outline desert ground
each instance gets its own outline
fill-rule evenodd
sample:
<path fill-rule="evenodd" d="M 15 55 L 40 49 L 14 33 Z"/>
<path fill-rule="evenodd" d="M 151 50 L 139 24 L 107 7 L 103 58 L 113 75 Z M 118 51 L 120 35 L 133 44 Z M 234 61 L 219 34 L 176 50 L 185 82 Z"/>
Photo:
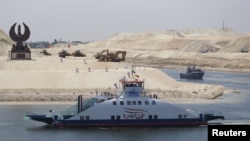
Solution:
<path fill-rule="evenodd" d="M 102 92 L 116 93 L 117 89 L 114 86 L 115 83 L 119 85 L 119 80 L 125 77 L 129 79 L 129 74 L 133 68 L 141 79 L 145 80 L 145 89 L 152 94 L 157 94 L 160 99 L 169 100 L 185 101 L 187 99 L 192 99 L 193 101 L 208 100 L 214 99 L 230 90 L 224 87 L 225 86 L 178 82 L 160 70 L 159 68 L 181 68 L 186 69 L 187 65 L 191 64 L 195 61 L 198 66 L 205 70 L 235 71 L 242 72 L 250 72 L 250 56 L 248 52 L 250 49 L 250 35 L 246 34 L 243 35 L 235 33 L 232 29 L 188 29 L 184 30 L 174 30 L 155 32 L 133 33 L 118 33 L 103 41 L 92 41 L 86 44 L 74 44 L 70 43 L 58 44 L 46 48 L 47 52 L 52 53 L 51 57 L 40 53 L 44 48 L 31 49 L 32 55 L 31 60 L 9 60 L 9 52 L 14 42 L 9 38 L 7 34 L 0 30 L 0 79 L 0 103 L 10 102 L 18 102 L 22 103 L 29 102 L 52 102 L 74 101 L 79 94 L 81 94 L 86 97 L 90 97 Z M 126 60 L 121 62 L 98 62 L 94 55 L 103 50 L 109 50 L 109 52 L 126 51 Z M 65 50 L 71 53 L 78 49 L 86 55 L 86 57 L 78 57 L 68 56 L 64 58 L 60 58 L 58 54 L 61 50 Z"/>

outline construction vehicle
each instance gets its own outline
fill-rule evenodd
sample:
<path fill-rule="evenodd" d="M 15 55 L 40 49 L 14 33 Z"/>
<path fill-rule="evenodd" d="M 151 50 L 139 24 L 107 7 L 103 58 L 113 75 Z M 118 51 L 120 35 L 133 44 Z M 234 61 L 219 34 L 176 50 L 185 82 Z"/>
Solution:
<path fill-rule="evenodd" d="M 118 62 L 125 61 L 126 53 L 126 51 L 117 51 L 114 53 L 109 53 L 109 50 L 103 50 L 100 54 L 96 54 L 96 58 L 99 59 L 98 62 Z M 122 54 L 121 58 L 120 56 L 119 58 L 119 54 Z M 106 52 L 106 54 L 102 54 L 105 52 Z M 98 55 L 100 56 L 97 56 Z"/>
<path fill-rule="evenodd" d="M 57 54 L 59 54 L 59 57 L 65 58 L 66 56 L 70 56 L 72 55 L 65 50 L 63 50 Z"/>
<path fill-rule="evenodd" d="M 84 54 L 81 52 L 79 51 L 81 50 L 76 50 L 73 54 L 72 52 L 72 56 L 77 57 L 86 57 L 86 54 Z"/>
<path fill-rule="evenodd" d="M 95 56 L 96 59 L 100 59 L 104 54 L 105 51 L 107 56 L 108 53 L 109 55 L 109 50 L 108 49 L 106 50 L 102 50 L 102 51 L 97 53 Z"/>
<path fill-rule="evenodd" d="M 51 56 L 51 53 L 47 52 L 47 50 L 43 50 L 39 53 L 45 54 L 43 55 Z"/>
<path fill-rule="evenodd" d="M 116 59 L 120 59 L 120 61 L 125 61 L 126 53 L 126 51 L 115 51 L 117 52 L 113 55 L 115 55 L 114 58 Z M 121 58 L 119 58 L 119 54 L 122 54 Z"/>

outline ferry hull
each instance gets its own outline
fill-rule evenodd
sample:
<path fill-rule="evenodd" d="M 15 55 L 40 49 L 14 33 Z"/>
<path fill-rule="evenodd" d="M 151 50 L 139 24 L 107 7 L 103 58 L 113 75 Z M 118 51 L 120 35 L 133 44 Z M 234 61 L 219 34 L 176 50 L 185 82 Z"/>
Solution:
<path fill-rule="evenodd" d="M 201 119 L 167 119 L 149 120 L 145 120 L 147 119 L 143 120 L 99 120 L 75 120 L 59 120 L 52 124 L 53 127 L 72 127 L 76 128 L 93 127 L 108 127 L 106 128 L 113 127 L 185 127 L 196 126 L 207 125 L 207 121 L 205 121 Z"/>

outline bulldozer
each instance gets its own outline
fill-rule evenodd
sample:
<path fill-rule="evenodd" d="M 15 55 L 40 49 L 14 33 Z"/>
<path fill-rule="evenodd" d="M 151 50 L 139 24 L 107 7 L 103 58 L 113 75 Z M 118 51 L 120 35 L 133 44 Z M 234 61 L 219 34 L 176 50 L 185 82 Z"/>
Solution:
<path fill-rule="evenodd" d="M 86 57 L 86 54 L 84 54 L 81 52 L 79 51 L 81 50 L 77 50 L 71 54 L 73 55 L 71 56 L 78 57 Z"/>
<path fill-rule="evenodd" d="M 59 57 L 65 58 L 66 56 L 70 56 L 72 55 L 65 50 L 63 50 L 57 54 L 59 54 Z"/>
<path fill-rule="evenodd" d="M 117 51 L 114 53 L 109 53 L 109 50 L 104 50 L 99 54 L 101 55 L 97 57 L 99 58 L 98 62 L 118 62 L 125 61 L 126 53 L 126 51 Z M 120 59 L 119 54 L 122 54 L 122 56 Z M 105 56 L 103 53 L 105 52 L 107 52 Z"/>
<path fill-rule="evenodd" d="M 47 52 L 47 50 L 43 50 L 39 53 L 45 54 L 43 55 L 51 56 L 51 53 Z"/>

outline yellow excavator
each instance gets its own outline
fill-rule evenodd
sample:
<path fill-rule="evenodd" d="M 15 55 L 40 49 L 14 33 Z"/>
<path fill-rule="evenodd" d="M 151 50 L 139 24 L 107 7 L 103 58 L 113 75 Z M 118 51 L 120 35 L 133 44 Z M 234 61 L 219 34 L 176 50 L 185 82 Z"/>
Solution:
<path fill-rule="evenodd" d="M 95 57 L 96 57 L 97 60 L 98 58 L 98 62 L 118 62 L 125 61 L 126 53 L 126 51 L 117 51 L 114 53 L 110 53 L 109 50 L 104 50 L 100 53 L 97 53 Z M 120 53 L 121 55 L 123 56 L 119 57 Z M 106 53 L 106 54 L 103 53 L 107 52 Z"/>
<path fill-rule="evenodd" d="M 102 50 L 102 51 L 97 53 L 95 56 L 96 59 L 99 59 L 104 56 L 104 53 L 105 51 L 107 56 L 109 54 L 109 50 L 108 49 L 106 50 Z"/>

